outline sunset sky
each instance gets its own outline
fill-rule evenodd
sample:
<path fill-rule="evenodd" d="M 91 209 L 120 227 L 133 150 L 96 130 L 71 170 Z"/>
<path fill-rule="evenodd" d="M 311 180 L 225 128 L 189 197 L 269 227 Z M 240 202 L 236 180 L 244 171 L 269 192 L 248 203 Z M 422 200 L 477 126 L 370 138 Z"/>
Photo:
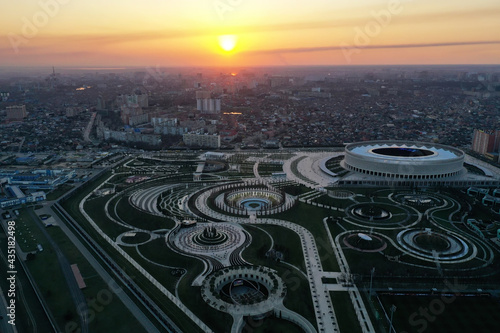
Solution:
<path fill-rule="evenodd" d="M 141 1 L 121 0 L 34 0 L 10 1 L 2 0 L 4 4 L 0 16 L 0 66 L 257 66 L 280 65 L 353 65 L 378 64 L 500 64 L 500 2 L 496 0 L 358 0 L 354 1 L 334 0 L 287 1 L 281 0 L 145 0 Z M 233 40 L 222 42 L 228 51 L 221 48 L 221 35 L 230 35 Z"/>

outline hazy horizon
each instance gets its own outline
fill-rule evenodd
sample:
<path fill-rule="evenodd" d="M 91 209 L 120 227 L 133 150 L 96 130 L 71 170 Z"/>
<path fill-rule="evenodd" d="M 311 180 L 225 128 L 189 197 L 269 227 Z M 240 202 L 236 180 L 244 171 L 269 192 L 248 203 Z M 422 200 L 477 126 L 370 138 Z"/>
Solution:
<path fill-rule="evenodd" d="M 154 67 L 150 64 L 114 66 L 99 65 L 85 66 L 70 65 L 66 66 L 57 66 L 57 64 L 39 65 L 0 66 L 0 70 L 29 70 L 33 69 L 38 70 L 49 70 L 52 72 L 53 68 L 57 71 L 58 69 L 69 70 L 80 70 L 84 71 L 95 70 L 133 70 L 142 69 L 140 70 L 151 69 L 156 70 L 160 69 L 164 70 L 168 69 L 193 70 L 217 70 L 244 69 L 259 69 L 280 68 L 284 69 L 289 68 L 351 68 L 355 69 L 368 68 L 392 68 L 396 69 L 401 68 L 445 68 L 449 69 L 470 68 L 483 68 L 490 67 L 500 69 L 500 64 L 491 63 L 477 64 L 464 63 L 462 64 L 381 64 L 335 65 L 331 64 L 315 65 L 263 65 L 247 66 L 243 65 L 239 66 L 227 66 L 223 65 L 217 66 L 198 66 L 194 65 L 164 66 L 158 66 Z"/>
<path fill-rule="evenodd" d="M 500 4 L 493 0 L 464 1 L 361 0 L 354 3 L 340 0 L 313 0 L 306 3 L 292 3 L 284 1 L 267 2 L 262 0 L 224 0 L 171 2 L 155 0 L 139 2 L 109 0 L 104 3 L 93 0 L 82 2 L 67 0 L 35 0 L 9 4 L 9 8 L 0 14 L 2 21 L 0 49 L 1 66 L 10 67 L 140 67 L 144 66 L 175 67 L 245 67 L 383 65 L 487 65 L 500 63 Z"/>

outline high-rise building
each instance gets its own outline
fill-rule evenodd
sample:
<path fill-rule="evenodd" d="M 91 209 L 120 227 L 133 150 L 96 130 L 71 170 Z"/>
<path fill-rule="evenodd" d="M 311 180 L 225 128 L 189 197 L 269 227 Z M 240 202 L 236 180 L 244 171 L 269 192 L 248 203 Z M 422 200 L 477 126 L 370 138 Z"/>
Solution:
<path fill-rule="evenodd" d="M 149 99 L 147 94 L 141 94 L 143 93 L 139 94 L 123 95 L 118 95 L 116 99 L 118 106 L 127 105 L 127 106 L 138 105 L 143 108 L 148 107 Z"/>
<path fill-rule="evenodd" d="M 134 105 L 124 105 L 121 107 L 121 111 L 120 115 L 122 120 L 124 124 L 133 126 L 137 122 L 133 120 L 133 124 L 129 121 L 133 118 L 140 115 L 143 115 L 143 111 L 141 107 L 136 104 Z M 146 122 L 147 120 L 147 114 L 146 116 Z"/>
<path fill-rule="evenodd" d="M 66 110 L 66 117 L 74 117 L 80 114 L 82 110 L 76 107 L 67 107 Z"/>
<path fill-rule="evenodd" d="M 220 99 L 217 99 L 211 98 L 211 92 L 209 91 L 196 91 L 197 109 L 199 111 L 206 114 L 216 114 L 221 112 L 221 103 Z"/>
<path fill-rule="evenodd" d="M 10 106 L 6 108 L 6 112 L 7 120 L 20 120 L 24 119 L 27 115 L 25 104 L 20 106 Z"/>
<path fill-rule="evenodd" d="M 183 141 L 186 146 L 191 147 L 195 147 L 216 148 L 220 148 L 221 141 L 220 139 L 220 135 L 198 134 L 192 133 L 188 133 L 183 135 Z"/>
<path fill-rule="evenodd" d="M 149 118 L 146 114 L 143 118 L 144 112 L 142 108 L 148 107 L 148 94 L 132 94 L 130 95 L 117 95 L 116 101 L 121 110 L 120 116 L 124 124 L 130 125 L 132 126 L 149 121 Z"/>
<path fill-rule="evenodd" d="M 210 99 L 211 97 L 211 93 L 210 91 L 200 90 L 201 91 L 196 91 L 196 99 Z"/>
<path fill-rule="evenodd" d="M 472 146 L 472 150 L 478 153 L 483 154 L 494 152 L 498 152 L 500 147 L 500 130 L 486 132 L 482 130 L 475 129 L 474 132 Z"/>
<path fill-rule="evenodd" d="M 102 95 L 100 95 L 97 97 L 97 101 L 96 110 L 101 111 L 106 109 L 106 107 L 104 99 Z"/>

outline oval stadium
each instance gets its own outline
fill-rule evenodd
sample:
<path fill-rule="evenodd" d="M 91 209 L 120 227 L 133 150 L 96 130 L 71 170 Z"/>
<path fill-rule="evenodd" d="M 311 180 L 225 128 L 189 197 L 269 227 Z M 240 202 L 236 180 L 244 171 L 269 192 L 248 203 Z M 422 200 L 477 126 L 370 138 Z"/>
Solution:
<path fill-rule="evenodd" d="M 470 178 L 464 165 L 465 153 L 459 149 L 439 144 L 407 141 L 369 141 L 347 144 L 345 148 L 345 156 L 340 165 L 351 173 L 339 180 L 338 185 L 370 185 L 411 186 L 415 185 L 424 186 L 430 186 L 441 185 L 445 186 L 456 185 L 470 185 L 487 180 L 474 177 Z"/>

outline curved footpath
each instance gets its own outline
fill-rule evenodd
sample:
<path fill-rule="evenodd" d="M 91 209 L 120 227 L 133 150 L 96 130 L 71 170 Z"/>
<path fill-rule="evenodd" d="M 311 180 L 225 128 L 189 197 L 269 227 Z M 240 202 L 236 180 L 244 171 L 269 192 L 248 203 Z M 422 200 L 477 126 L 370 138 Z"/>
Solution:
<path fill-rule="evenodd" d="M 107 242 L 138 270 L 146 278 L 159 289 L 159 291 L 163 294 L 191 319 L 196 324 L 205 332 L 214 332 L 205 324 L 188 308 L 177 298 L 171 293 L 158 281 L 129 255 L 113 240 L 103 232 L 91 217 L 87 213 L 84 208 L 86 200 L 94 193 L 92 192 L 85 196 L 79 204 L 79 209 L 81 213 L 89 223 L 103 238 Z M 97 190 L 104 186 L 114 175 L 111 175 L 108 179 L 99 185 L 96 189 Z M 175 323 L 171 323 L 175 328 Z M 181 331 L 177 328 L 179 332 Z"/>
<path fill-rule="evenodd" d="M 336 278 L 342 276 L 349 276 L 349 269 L 341 248 L 337 242 L 333 240 L 325 221 L 325 227 L 330 238 L 330 242 L 341 268 L 341 272 L 324 272 L 315 239 L 309 230 L 292 222 L 277 219 L 265 218 L 258 218 L 254 215 L 248 218 L 229 216 L 219 213 L 207 207 L 206 202 L 208 196 L 202 192 L 195 201 L 196 210 L 212 219 L 242 224 L 265 224 L 282 226 L 293 231 L 299 236 L 306 264 L 306 271 L 311 293 L 317 325 L 319 332 L 340 332 L 330 295 L 331 291 L 348 291 L 362 328 L 363 333 L 375 332 L 359 292 L 355 286 L 345 287 L 340 284 L 330 283 L 326 284 L 322 282 L 323 277 Z M 90 193 L 80 202 L 79 207 L 81 212 L 95 230 L 102 234 L 104 239 L 119 252 L 166 296 L 200 327 L 207 332 L 213 332 L 177 298 L 173 295 L 124 251 L 110 238 L 101 232 L 100 228 L 84 210 L 85 201 L 89 198 Z M 281 310 L 281 315 L 302 327 L 307 332 L 316 332 L 315 327 L 299 314 L 285 308 L 277 306 L 275 311 Z M 187 200 L 183 200 L 182 208 L 188 213 L 195 215 L 186 204 Z M 316 164 L 319 170 L 319 160 L 322 156 L 318 153 Z M 233 329 L 240 327 L 240 323 L 234 323 Z M 149 200 L 141 201 L 145 208 Z M 96 188 L 102 187 L 112 176 Z"/>
<path fill-rule="evenodd" d="M 231 222 L 243 224 L 266 224 L 282 226 L 295 232 L 300 237 L 303 252 L 305 258 L 308 281 L 310 285 L 312 298 L 317 322 L 320 332 L 339 332 L 339 330 L 329 292 L 321 280 L 324 275 L 321 262 L 314 237 L 308 230 L 301 226 L 290 222 L 277 219 L 263 218 L 258 219 L 253 216 L 250 218 L 246 218 L 227 216 L 214 211 L 201 203 L 206 197 L 202 194 L 198 197 L 203 199 L 196 200 L 198 210 L 210 217 Z M 309 331 L 311 328 L 303 327 Z M 297 318 L 297 324 L 301 321 Z"/>

